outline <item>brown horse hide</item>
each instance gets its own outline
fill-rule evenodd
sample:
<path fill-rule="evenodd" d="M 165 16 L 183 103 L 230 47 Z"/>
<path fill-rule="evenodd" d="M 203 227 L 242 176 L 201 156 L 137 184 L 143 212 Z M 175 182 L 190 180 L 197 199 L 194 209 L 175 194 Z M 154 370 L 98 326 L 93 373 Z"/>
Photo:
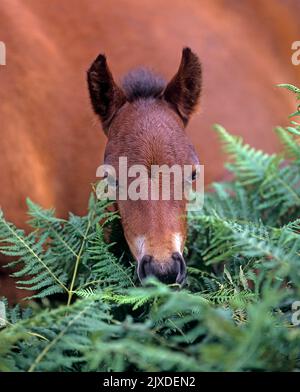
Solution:
<path fill-rule="evenodd" d="M 141 65 L 149 66 L 169 80 L 179 62 L 182 48 L 189 45 L 198 55 L 203 65 L 203 90 L 199 112 L 191 119 L 187 131 L 205 167 L 205 183 L 224 178 L 223 157 L 215 134 L 211 129 L 214 123 L 220 123 L 230 131 L 244 137 L 245 141 L 268 152 L 276 151 L 280 147 L 271 129 L 278 124 L 287 124 L 287 114 L 294 110 L 295 100 L 286 92 L 274 87 L 278 83 L 300 84 L 300 67 L 291 64 L 292 42 L 300 39 L 299 0 L 167 0 L 163 1 L 153 0 L 84 1 L 78 0 L 1 0 L 0 5 L 0 40 L 6 44 L 6 66 L 0 65 L 0 205 L 7 219 L 25 228 L 26 214 L 26 196 L 45 207 L 55 206 L 58 214 L 64 216 L 69 211 L 85 214 L 88 194 L 91 190 L 90 183 L 94 181 L 97 166 L 102 163 L 105 137 L 91 109 L 86 82 L 86 70 L 99 51 L 106 54 L 116 80 L 132 68 Z M 2 286 L 0 292 L 7 294 Z"/>

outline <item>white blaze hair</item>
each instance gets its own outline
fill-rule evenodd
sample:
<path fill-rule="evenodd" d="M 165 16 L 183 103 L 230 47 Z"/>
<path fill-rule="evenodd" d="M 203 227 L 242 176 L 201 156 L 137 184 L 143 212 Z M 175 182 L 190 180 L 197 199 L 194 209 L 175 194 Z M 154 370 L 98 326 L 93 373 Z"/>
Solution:
<path fill-rule="evenodd" d="M 173 239 L 174 251 L 179 252 L 181 255 L 182 250 L 181 249 L 183 240 L 181 235 L 180 233 L 176 233 L 174 234 L 173 235 Z"/>

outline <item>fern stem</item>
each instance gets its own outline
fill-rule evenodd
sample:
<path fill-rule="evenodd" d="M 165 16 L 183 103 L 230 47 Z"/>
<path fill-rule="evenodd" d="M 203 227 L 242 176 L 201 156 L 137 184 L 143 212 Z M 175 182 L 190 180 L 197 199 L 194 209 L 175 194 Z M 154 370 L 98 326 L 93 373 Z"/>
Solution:
<path fill-rule="evenodd" d="M 84 248 L 87 238 L 87 236 L 91 226 L 91 222 L 89 219 L 88 223 L 87 228 L 84 235 L 83 239 L 78 255 L 77 255 L 74 269 L 72 279 L 70 286 L 70 288 L 68 291 L 68 297 L 67 306 L 69 306 L 71 302 L 74 292 L 75 291 L 73 291 L 77 275 L 79 265 L 82 253 L 83 253 Z"/>
<path fill-rule="evenodd" d="M 74 318 L 70 320 L 64 329 L 48 344 L 36 358 L 28 370 L 28 372 L 33 372 L 37 366 L 53 346 L 64 336 L 67 331 L 92 305 L 94 303 L 90 303 L 90 304 L 77 314 Z"/>
<path fill-rule="evenodd" d="M 51 230 L 56 237 L 60 240 L 62 244 L 64 244 L 69 251 L 76 257 L 78 257 L 77 253 L 72 249 L 73 248 L 69 246 L 69 245 L 50 224 L 47 224 L 49 230 Z"/>
<path fill-rule="evenodd" d="M 29 335 L 32 336 L 39 338 L 43 340 L 49 341 L 46 337 L 38 333 L 24 331 Z M 16 324 L 14 324 L 10 322 L 5 318 L 0 317 L 0 321 L 3 322 L 11 327 L 12 327 Z"/>
<path fill-rule="evenodd" d="M 97 279 L 99 280 L 95 280 L 87 282 L 78 287 L 76 291 L 80 290 L 86 287 L 86 286 L 93 285 L 98 283 L 102 283 L 106 282 L 102 279 Z"/>

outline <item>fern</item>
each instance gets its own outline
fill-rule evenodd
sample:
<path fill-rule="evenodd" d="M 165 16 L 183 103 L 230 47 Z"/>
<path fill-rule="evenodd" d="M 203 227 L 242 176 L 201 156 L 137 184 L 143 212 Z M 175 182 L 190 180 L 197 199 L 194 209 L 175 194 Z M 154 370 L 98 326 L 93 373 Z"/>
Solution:
<path fill-rule="evenodd" d="M 241 138 L 230 135 L 221 125 L 215 128 L 231 161 L 227 166 L 234 176 L 233 182 L 213 183 L 207 193 L 203 210 L 189 213 L 189 235 L 186 258 L 188 262 L 188 285 L 180 291 L 174 286 L 166 286 L 151 278 L 143 287 L 139 287 L 134 272 L 134 266 L 124 248 L 121 259 L 114 252 L 114 245 L 105 241 L 105 225 L 115 224 L 118 216 L 107 211 L 107 203 L 98 201 L 91 195 L 86 216 L 69 215 L 68 219 L 57 218 L 53 209 L 47 210 L 28 200 L 29 222 L 33 230 L 27 234 L 7 221 L 0 212 L 0 252 L 13 258 L 9 265 L 18 269 L 13 274 L 19 289 L 32 291 L 31 300 L 23 307 L 11 307 L 4 298 L 0 305 L 0 371 L 262 371 L 300 371 L 300 329 L 292 321 L 292 304 L 300 299 L 300 170 L 299 123 L 292 121 L 291 127 L 275 129 L 284 147 L 283 153 L 270 155 L 244 144 Z M 300 100 L 300 90 L 294 86 L 283 85 L 291 92 Z M 299 108 L 290 117 L 300 115 Z"/>
<path fill-rule="evenodd" d="M 109 245 L 105 244 L 103 236 L 103 231 L 99 225 L 96 228 L 96 234 L 94 240 L 92 241 L 88 250 L 88 258 L 85 264 L 86 267 L 90 269 L 90 276 L 84 280 L 83 286 L 91 286 L 89 285 L 104 287 L 117 285 L 118 289 L 121 289 L 134 286 L 133 270 L 132 266 L 126 267 L 108 250 L 113 244 Z M 101 279 L 99 281 L 98 279 L 100 275 Z"/>
<path fill-rule="evenodd" d="M 2 244 L 0 248 L 1 253 L 8 256 L 18 257 L 18 260 L 8 264 L 9 268 L 18 264 L 23 267 L 12 275 L 16 277 L 30 276 L 31 279 L 24 281 L 16 281 L 20 288 L 32 290 L 40 290 L 39 294 L 34 295 L 34 297 L 40 297 L 56 293 L 65 292 L 68 290 L 66 286 L 67 276 L 63 268 L 57 262 L 56 258 L 51 249 L 47 249 L 46 244 L 48 236 L 44 234 L 38 237 L 36 231 L 26 235 L 23 230 L 17 229 L 14 225 L 9 223 L 5 220 L 2 212 L 0 212 L 0 235 Z"/>
<path fill-rule="evenodd" d="M 1 342 L 7 342 L 7 339 L 12 335 L 22 336 L 18 344 L 14 343 L 14 351 L 10 356 L 10 360 L 13 365 L 13 370 L 23 369 L 30 372 L 35 370 L 44 371 L 50 371 L 54 369 L 66 370 L 72 365 L 82 361 L 81 354 L 88 339 L 86 335 L 97 328 L 102 325 L 104 319 L 107 323 L 111 317 L 107 314 L 105 305 L 99 303 L 97 299 L 91 300 L 83 300 L 79 301 L 71 307 L 64 306 L 50 312 L 47 310 L 42 312 L 30 319 L 23 320 L 0 332 L 0 338 Z M 20 355 L 19 350 L 22 350 L 23 355 Z"/>
<path fill-rule="evenodd" d="M 235 161 L 226 165 L 229 170 L 234 172 L 238 180 L 244 185 L 255 184 L 262 181 L 265 177 L 265 174 L 269 167 L 275 163 L 278 158 L 274 155 L 268 155 L 259 150 L 256 150 L 243 142 L 241 138 L 231 135 L 220 125 L 215 125 L 215 128 L 223 144 L 225 152 L 229 155 L 229 158 Z"/>
<path fill-rule="evenodd" d="M 0 240 L 4 245 L 0 246 L 0 251 L 7 256 L 17 257 L 18 259 L 8 264 L 8 267 L 22 266 L 13 276 L 22 279 L 17 281 L 18 287 L 35 292 L 30 298 L 41 298 L 59 293 L 66 293 L 68 305 L 71 303 L 73 294 L 79 286 L 98 283 L 105 285 L 120 280 L 121 274 L 124 287 L 130 278 L 131 271 L 123 269 L 118 260 L 108 251 L 109 245 L 104 242 L 103 235 L 103 228 L 99 222 L 103 221 L 107 224 L 117 217 L 114 213 L 106 212 L 107 203 L 101 202 L 96 202 L 94 196 L 90 197 L 88 215 L 80 217 L 70 214 L 69 219 L 65 220 L 57 218 L 54 210 L 44 210 L 39 206 L 28 199 L 27 203 L 29 208 L 30 223 L 34 231 L 28 235 L 5 220 L 2 212 L 0 216 Z M 119 275 L 114 272 L 116 265 Z M 109 263 L 104 261 L 110 256 Z"/>
<path fill-rule="evenodd" d="M 280 140 L 285 148 L 285 151 L 287 158 L 294 159 L 299 163 L 300 163 L 300 142 L 299 137 L 295 137 L 295 134 L 292 133 L 285 129 L 281 127 L 277 127 L 275 130 Z"/>

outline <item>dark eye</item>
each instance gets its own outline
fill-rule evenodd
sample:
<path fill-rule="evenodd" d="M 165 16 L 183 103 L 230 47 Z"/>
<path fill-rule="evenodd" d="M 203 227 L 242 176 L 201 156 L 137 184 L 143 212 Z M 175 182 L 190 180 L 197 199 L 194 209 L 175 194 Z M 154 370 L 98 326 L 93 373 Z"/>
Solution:
<path fill-rule="evenodd" d="M 195 169 L 192 173 L 192 180 L 193 182 L 196 178 L 197 176 L 197 172 Z"/>
<path fill-rule="evenodd" d="M 107 172 L 106 171 L 104 177 L 107 181 L 107 183 L 109 186 L 113 186 L 118 187 L 118 181 L 115 177 L 111 175 Z"/>
<path fill-rule="evenodd" d="M 118 186 L 118 180 L 115 178 L 111 176 L 108 176 L 107 179 L 109 185 L 117 188 Z"/>

